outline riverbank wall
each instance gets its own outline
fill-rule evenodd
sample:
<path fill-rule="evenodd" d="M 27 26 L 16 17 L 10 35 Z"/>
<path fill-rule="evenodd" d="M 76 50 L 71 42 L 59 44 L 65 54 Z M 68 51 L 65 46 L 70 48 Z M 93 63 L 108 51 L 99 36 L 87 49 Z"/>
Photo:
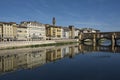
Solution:
<path fill-rule="evenodd" d="M 15 48 L 26 47 L 38 45 L 38 46 L 41 45 L 47 45 L 61 43 L 67 43 L 74 42 L 78 42 L 78 40 L 76 39 L 66 39 L 62 40 L 52 40 L 38 41 L 16 41 L 4 42 L 0 42 L 0 49 L 4 49 Z"/>

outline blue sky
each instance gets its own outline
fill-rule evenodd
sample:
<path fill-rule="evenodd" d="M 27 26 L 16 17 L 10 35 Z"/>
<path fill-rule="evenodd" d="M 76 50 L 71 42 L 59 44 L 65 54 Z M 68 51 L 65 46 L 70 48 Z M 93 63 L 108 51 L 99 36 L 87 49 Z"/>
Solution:
<path fill-rule="evenodd" d="M 56 17 L 57 23 L 56 21 L 56 25 L 64 26 L 73 25 L 80 28 L 88 27 L 92 28 L 99 29 L 102 31 L 120 31 L 120 0 L 0 0 L 0 21 L 4 21 L 7 22 L 11 21 L 19 23 L 22 21 L 36 21 L 47 24 L 51 24 L 52 22 L 52 18 L 55 17 Z"/>

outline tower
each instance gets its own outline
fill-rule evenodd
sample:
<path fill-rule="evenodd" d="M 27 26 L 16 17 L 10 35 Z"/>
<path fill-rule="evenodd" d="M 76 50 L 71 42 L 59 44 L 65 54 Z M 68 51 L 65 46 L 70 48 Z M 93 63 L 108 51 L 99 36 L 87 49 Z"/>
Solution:
<path fill-rule="evenodd" d="M 70 25 L 69 28 L 71 32 L 70 34 L 70 38 L 74 39 L 75 37 L 75 30 L 74 26 Z"/>
<path fill-rule="evenodd" d="M 55 18 L 54 16 L 52 21 L 53 25 L 54 27 L 56 23 L 56 22 Z"/>

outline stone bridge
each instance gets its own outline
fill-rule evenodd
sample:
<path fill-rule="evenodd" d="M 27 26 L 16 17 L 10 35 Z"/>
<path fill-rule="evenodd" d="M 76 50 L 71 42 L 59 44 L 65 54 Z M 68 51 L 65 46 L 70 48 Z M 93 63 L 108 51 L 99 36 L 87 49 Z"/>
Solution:
<path fill-rule="evenodd" d="M 98 33 L 80 33 L 79 36 L 79 40 L 83 42 L 88 39 L 92 40 L 94 44 L 95 43 L 98 43 L 100 41 L 98 40 L 105 39 L 111 40 L 111 44 L 114 45 L 118 44 L 117 43 L 117 39 L 118 41 L 120 38 L 120 32 L 100 32 Z"/>

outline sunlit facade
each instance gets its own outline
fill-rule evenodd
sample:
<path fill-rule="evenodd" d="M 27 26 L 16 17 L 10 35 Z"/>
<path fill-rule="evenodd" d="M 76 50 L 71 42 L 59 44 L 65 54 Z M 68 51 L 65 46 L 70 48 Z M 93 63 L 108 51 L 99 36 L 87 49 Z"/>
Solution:
<path fill-rule="evenodd" d="M 2 41 L 2 25 L 0 23 L 0 41 Z"/>
<path fill-rule="evenodd" d="M 17 40 L 25 41 L 24 40 L 26 41 L 27 39 L 27 27 L 23 26 L 18 26 L 17 29 Z"/>
<path fill-rule="evenodd" d="M 46 35 L 48 39 L 61 39 L 62 37 L 62 30 L 61 26 L 56 26 L 50 25 L 46 25 Z"/>
<path fill-rule="evenodd" d="M 16 39 L 17 33 L 17 24 L 13 22 L 8 22 L 10 23 L 4 22 L 0 22 L 0 28 L 1 26 L 0 31 L 0 35 L 1 33 L 0 37 L 1 36 L 3 41 L 11 41 Z"/>
<path fill-rule="evenodd" d="M 27 39 L 30 40 L 46 40 L 46 31 L 45 33 L 46 29 L 45 31 L 45 25 L 41 23 L 34 21 L 30 21 L 28 22 L 24 21 L 23 23 L 22 21 L 20 25 L 23 26 L 27 27 Z"/>
<path fill-rule="evenodd" d="M 67 27 L 62 27 L 62 38 L 65 39 L 69 39 L 70 37 L 70 29 Z"/>

